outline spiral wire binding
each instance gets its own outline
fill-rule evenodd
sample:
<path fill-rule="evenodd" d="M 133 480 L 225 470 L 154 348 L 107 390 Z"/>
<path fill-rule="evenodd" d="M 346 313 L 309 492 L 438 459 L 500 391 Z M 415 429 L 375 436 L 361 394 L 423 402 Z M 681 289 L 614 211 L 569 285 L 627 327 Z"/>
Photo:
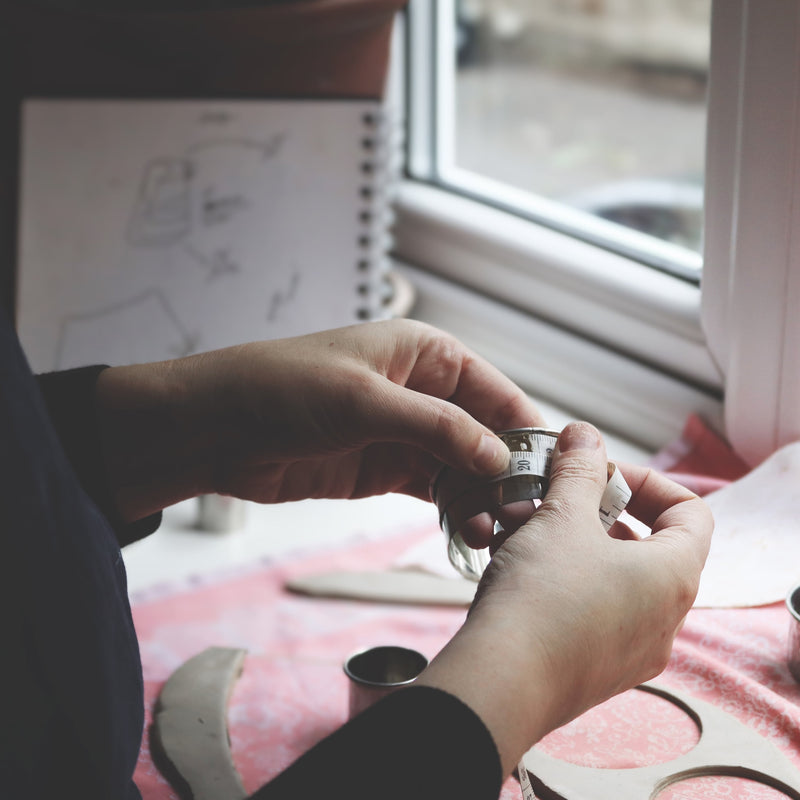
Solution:
<path fill-rule="evenodd" d="M 362 121 L 365 129 L 361 144 L 363 156 L 360 166 L 362 181 L 359 188 L 358 231 L 358 256 L 356 267 L 359 274 L 357 320 L 387 319 L 391 314 L 389 308 L 394 290 L 390 278 L 391 264 L 389 253 L 394 245 L 390 231 L 394 221 L 394 215 L 391 206 L 400 172 L 402 151 L 401 130 L 396 114 L 386 105 L 379 108 L 366 109 L 362 115 Z"/>

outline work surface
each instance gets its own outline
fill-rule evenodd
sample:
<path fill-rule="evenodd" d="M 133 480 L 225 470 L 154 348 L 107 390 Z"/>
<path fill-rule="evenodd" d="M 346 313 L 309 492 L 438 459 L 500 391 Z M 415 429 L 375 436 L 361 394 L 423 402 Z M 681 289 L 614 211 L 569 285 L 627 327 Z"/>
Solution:
<path fill-rule="evenodd" d="M 162 529 L 148 540 L 126 549 L 135 622 L 141 643 L 148 723 L 161 685 L 184 661 L 213 644 L 247 649 L 243 675 L 232 693 L 228 716 L 233 756 L 248 792 L 257 788 L 346 720 L 348 688 L 341 664 L 355 650 L 382 644 L 405 645 L 433 657 L 463 621 L 466 608 L 383 603 L 306 597 L 286 591 L 287 580 L 328 570 L 378 570 L 416 563 L 408 554 L 444 552 L 445 544 L 431 504 L 392 495 L 357 501 L 313 501 L 269 507 L 248 507 L 245 527 L 226 534 L 201 533 L 194 529 L 196 506 L 188 502 L 167 511 Z M 790 617 L 782 601 L 753 608 L 695 608 L 678 636 L 669 666 L 657 680 L 659 686 L 710 704 L 744 724 L 750 732 L 771 743 L 796 771 L 800 768 L 800 691 L 785 663 Z M 570 763 L 596 768 L 629 770 L 674 760 L 692 752 L 702 733 L 689 714 L 661 697 L 634 690 L 612 700 L 546 738 L 536 749 Z M 683 473 L 682 478 L 698 492 L 718 487 L 741 476 L 741 467 L 717 438 L 696 419 L 690 421 L 672 456 L 661 454 L 659 466 Z M 747 778 L 710 775 L 673 784 L 658 794 L 659 800 L 776 800 L 787 795 Z M 165 800 L 176 796 L 152 764 L 146 735 L 136 776 L 145 800 Z M 636 461 L 638 454 L 613 442 L 610 457 Z M 511 778 L 503 787 L 502 800 L 520 797 L 518 784 Z M 715 732 L 705 729 L 701 745 Z"/>
<path fill-rule="evenodd" d="M 332 569 L 380 569 L 394 565 L 410 547 L 442 534 L 428 521 L 413 518 L 427 509 L 412 507 L 378 532 L 356 525 L 350 535 L 312 551 L 285 553 L 258 564 L 230 569 L 227 575 L 207 576 L 175 586 L 149 589 L 134 594 L 134 617 L 141 643 L 149 721 L 160 686 L 183 661 L 213 644 L 247 649 L 244 671 L 232 694 L 228 717 L 234 760 L 249 792 L 268 780 L 308 748 L 343 723 L 347 713 L 347 686 L 341 663 L 350 653 L 364 647 L 390 643 L 412 647 L 432 658 L 464 619 L 464 609 L 308 598 L 285 591 L 285 581 L 291 577 Z M 670 665 L 657 682 L 722 708 L 771 741 L 800 768 L 800 687 L 792 681 L 784 660 L 789 618 L 782 603 L 753 609 L 694 609 L 678 639 Z M 700 735 L 695 725 L 685 713 L 665 700 L 634 691 L 617 698 L 549 737 L 540 745 L 547 753 L 587 766 L 632 767 L 669 760 L 691 748 Z M 676 785 L 659 795 L 662 800 L 701 798 L 771 798 L 783 796 L 758 783 L 736 778 L 703 778 Z M 152 764 L 146 736 L 136 778 L 146 800 L 177 798 Z M 504 787 L 502 798 L 519 798 L 519 787 L 510 779 Z"/>

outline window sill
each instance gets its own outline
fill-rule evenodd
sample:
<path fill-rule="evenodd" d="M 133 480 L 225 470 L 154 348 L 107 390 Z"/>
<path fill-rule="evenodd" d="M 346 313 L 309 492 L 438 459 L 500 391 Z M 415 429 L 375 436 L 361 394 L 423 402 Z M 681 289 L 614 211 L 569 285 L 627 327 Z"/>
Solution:
<path fill-rule="evenodd" d="M 397 258 L 559 328 L 568 333 L 683 381 L 711 395 L 720 393 L 720 377 L 707 348 L 700 322 L 700 294 L 699 287 L 595 246 L 479 202 L 419 182 L 407 181 L 401 183 L 396 200 L 395 251 Z"/>
<path fill-rule="evenodd" d="M 410 265 L 396 262 L 395 267 L 415 288 L 416 300 L 410 316 L 434 325 L 453 334 L 500 369 L 539 402 L 556 409 L 559 416 L 551 421 L 554 427 L 571 419 L 585 419 L 639 451 L 636 460 L 645 452 L 654 452 L 679 436 L 689 413 L 697 413 L 715 428 L 720 426 L 721 404 L 718 398 L 661 372 L 496 300 Z"/>

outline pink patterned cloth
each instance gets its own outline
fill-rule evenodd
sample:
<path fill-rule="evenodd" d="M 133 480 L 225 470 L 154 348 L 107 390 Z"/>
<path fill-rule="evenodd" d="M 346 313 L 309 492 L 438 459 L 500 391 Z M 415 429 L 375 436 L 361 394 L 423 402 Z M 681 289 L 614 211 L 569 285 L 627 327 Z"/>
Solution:
<path fill-rule="evenodd" d="M 347 655 L 364 647 L 390 643 L 412 647 L 432 658 L 462 623 L 463 609 L 378 604 L 309 598 L 290 594 L 283 589 L 287 577 L 334 568 L 377 569 L 390 565 L 398 553 L 424 536 L 442 536 L 438 530 L 426 529 L 261 568 L 247 574 L 134 604 L 134 617 L 141 644 L 149 723 L 158 691 L 173 670 L 211 644 L 248 649 L 244 672 L 230 699 L 229 722 L 234 758 L 248 791 L 253 791 L 347 719 L 347 685 L 341 666 Z M 677 640 L 672 661 L 658 682 L 719 706 L 770 739 L 800 767 L 800 689 L 788 672 L 784 653 L 789 619 L 783 604 L 752 609 L 694 610 Z M 548 737 L 541 746 L 552 755 L 584 765 L 614 767 L 639 766 L 677 756 L 697 740 L 697 731 L 689 718 L 666 701 L 633 692 L 611 701 Z M 774 790 L 727 778 L 692 782 L 692 794 L 675 794 L 679 787 L 670 790 L 672 799 L 738 797 L 771 798 Z M 135 778 L 146 800 L 177 798 L 152 764 L 146 735 Z M 519 797 L 518 785 L 510 779 L 500 795 L 506 800 Z"/>
<path fill-rule="evenodd" d="M 211 645 L 246 648 L 245 670 L 232 695 L 228 718 L 234 758 L 247 790 L 252 792 L 346 720 L 348 686 L 341 667 L 346 657 L 356 650 L 381 644 L 399 644 L 433 657 L 463 622 L 464 609 L 381 604 L 310 598 L 291 594 L 283 588 L 287 577 L 333 569 L 379 569 L 389 567 L 403 551 L 431 536 L 442 537 L 440 531 L 426 528 L 408 532 L 390 532 L 378 540 L 350 542 L 329 552 L 258 566 L 249 572 L 133 603 L 133 609 L 143 660 L 148 725 L 158 692 L 169 675 L 187 659 Z M 770 740 L 800 769 L 800 689 L 788 671 L 785 652 L 790 618 L 783 604 L 746 609 L 694 609 L 677 639 L 670 665 L 656 682 L 719 706 Z M 547 737 L 539 746 L 552 755 L 571 762 L 598 767 L 633 767 L 669 760 L 693 746 L 699 734 L 689 717 L 665 700 L 633 691 L 614 699 Z M 740 467 L 724 458 L 724 443 L 697 421 L 690 421 L 678 460 L 662 456 L 662 468 L 691 466 L 691 475 L 718 481 L 731 481 Z M 724 798 L 767 800 L 784 796 L 763 785 L 741 779 L 711 777 L 678 783 L 661 794 L 659 800 L 720 800 Z M 153 765 L 145 735 L 135 778 L 145 800 L 165 800 L 177 797 Z M 505 800 L 521 797 L 517 783 L 509 778 L 500 795 Z M 705 462 L 698 460 L 695 446 L 705 450 Z"/>
<path fill-rule="evenodd" d="M 418 607 L 308 598 L 287 592 L 283 586 L 289 577 L 331 569 L 376 569 L 388 566 L 398 553 L 424 536 L 443 534 L 428 528 L 376 540 L 349 544 L 342 549 L 261 567 L 249 573 L 133 604 L 133 613 L 139 639 L 144 672 L 147 725 L 162 683 L 186 660 L 211 645 L 244 648 L 248 650 L 244 671 L 230 699 L 228 717 L 234 760 L 250 793 L 347 720 L 348 688 L 342 665 L 347 656 L 358 650 L 386 643 L 411 647 L 431 658 L 454 633 L 464 619 L 464 609 Z M 135 777 L 145 800 L 176 798 L 152 763 L 146 734 Z"/>

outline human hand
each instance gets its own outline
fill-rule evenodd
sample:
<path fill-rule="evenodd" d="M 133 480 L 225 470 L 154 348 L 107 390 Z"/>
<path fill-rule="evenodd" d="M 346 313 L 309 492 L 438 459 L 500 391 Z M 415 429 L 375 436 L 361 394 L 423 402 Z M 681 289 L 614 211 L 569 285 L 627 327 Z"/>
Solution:
<path fill-rule="evenodd" d="M 707 507 L 697 496 L 648 468 L 621 466 L 633 494 L 626 510 L 652 528 L 652 535 L 641 540 L 620 521 L 606 535 L 596 511 L 607 479 L 605 449 L 597 431 L 583 422 L 565 427 L 554 453 L 548 494 L 535 514 L 521 503 L 498 514 L 507 531 L 515 531 L 497 549 L 483 577 L 466 624 L 418 680 L 451 691 L 473 708 L 494 735 L 507 775 L 525 751 L 542 736 L 599 703 L 660 673 L 667 664 L 674 638 L 695 598 L 714 523 Z"/>
<path fill-rule="evenodd" d="M 492 431 L 543 423 L 540 413 L 518 387 L 452 337 L 422 323 L 400 320 L 362 325 L 300 337 L 249 344 L 159 364 L 111 369 L 101 374 L 98 389 L 108 453 L 121 509 L 132 519 L 187 496 L 214 491 L 265 503 L 314 497 L 359 497 L 395 491 L 427 499 L 429 480 L 440 461 L 475 474 L 495 474 L 507 465 L 508 450 Z M 154 453 L 140 459 L 130 455 L 149 449 Z"/>

